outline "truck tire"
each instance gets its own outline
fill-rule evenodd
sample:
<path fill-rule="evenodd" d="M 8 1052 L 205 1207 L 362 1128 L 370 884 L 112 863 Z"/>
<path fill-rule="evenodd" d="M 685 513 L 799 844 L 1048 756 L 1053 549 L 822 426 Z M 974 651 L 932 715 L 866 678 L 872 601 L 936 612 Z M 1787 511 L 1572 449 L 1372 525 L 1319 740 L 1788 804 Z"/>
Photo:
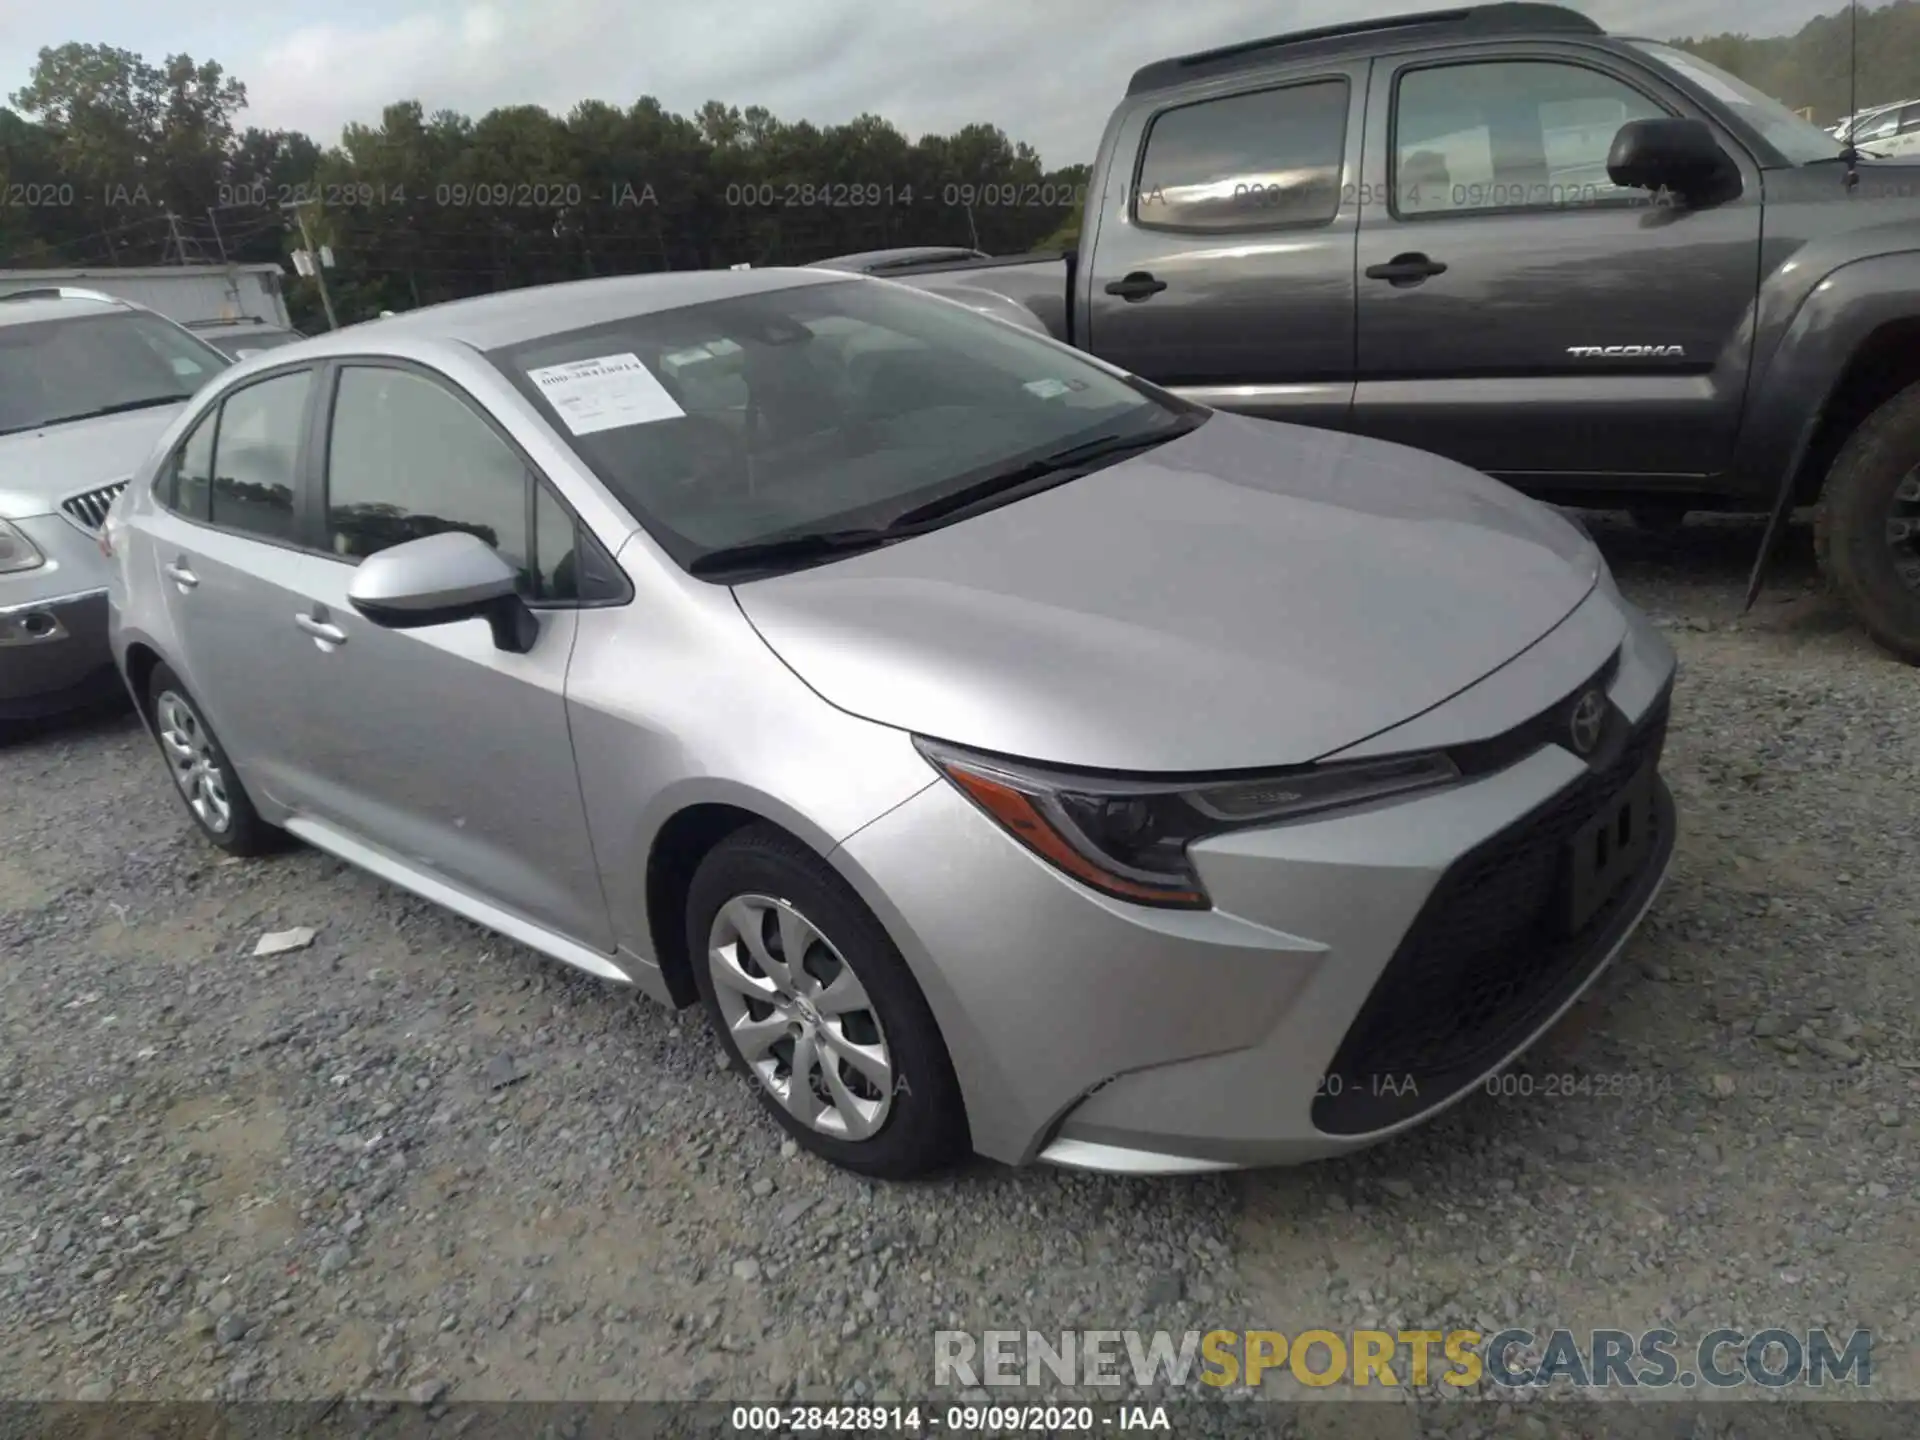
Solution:
<path fill-rule="evenodd" d="M 1909 664 L 1920 665 L 1920 384 L 1911 385 L 1881 405 L 1847 438 L 1827 475 L 1815 514 L 1815 549 L 1822 573 L 1879 645 Z"/>

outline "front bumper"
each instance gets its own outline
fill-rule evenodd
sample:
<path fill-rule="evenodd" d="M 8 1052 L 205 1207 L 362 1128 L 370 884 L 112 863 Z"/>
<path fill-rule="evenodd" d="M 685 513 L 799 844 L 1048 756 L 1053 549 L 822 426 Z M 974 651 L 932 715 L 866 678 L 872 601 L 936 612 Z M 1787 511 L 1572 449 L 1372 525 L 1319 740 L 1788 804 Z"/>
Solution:
<path fill-rule="evenodd" d="M 107 563 L 93 538 L 60 515 L 46 515 L 13 522 L 47 559 L 34 570 L 0 576 L 0 719 L 19 720 L 54 714 L 116 695 L 121 689 L 112 661 L 107 634 Z"/>
<path fill-rule="evenodd" d="M 1631 768 L 1659 754 L 1674 656 L 1662 636 L 1610 596 L 1595 596 L 1599 610 L 1527 660 L 1559 684 L 1571 666 L 1590 676 L 1617 649 L 1609 695 L 1618 714 L 1616 734 L 1591 765 L 1550 744 L 1490 774 L 1420 798 L 1209 839 L 1192 852 L 1216 908 L 1206 912 L 1161 911 L 1095 896 L 1025 852 L 948 785 L 936 784 L 847 841 L 835 858 L 888 926 L 927 993 L 960 1078 L 976 1147 L 988 1156 L 1140 1174 L 1292 1163 L 1359 1148 L 1427 1119 L 1513 1059 L 1572 1003 L 1620 948 L 1656 895 L 1674 850 L 1675 816 L 1663 782 L 1655 787 L 1656 838 L 1638 867 L 1579 934 L 1554 942 L 1534 924 L 1543 874 L 1528 857 L 1557 845 L 1623 785 Z M 1474 888 L 1491 867 L 1507 877 L 1496 893 Z M 1483 902 L 1505 895 L 1509 911 L 1490 916 Z"/>

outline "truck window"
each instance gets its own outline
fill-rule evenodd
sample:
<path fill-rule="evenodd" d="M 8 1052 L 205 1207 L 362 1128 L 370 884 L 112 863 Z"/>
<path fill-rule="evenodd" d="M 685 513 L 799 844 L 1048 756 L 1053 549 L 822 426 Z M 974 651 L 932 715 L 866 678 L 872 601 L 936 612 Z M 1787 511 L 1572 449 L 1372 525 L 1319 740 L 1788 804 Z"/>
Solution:
<path fill-rule="evenodd" d="M 1146 228 L 1206 232 L 1233 232 L 1326 224 L 1339 210 L 1350 84 L 1341 77 L 1209 100 L 1169 110 L 1154 118 L 1146 138 L 1132 210 L 1134 220 Z"/>
<path fill-rule="evenodd" d="M 1394 101 L 1394 210 L 1399 215 L 1429 215 L 1518 208 L 1558 208 L 1645 197 L 1642 192 L 1615 187 L 1606 172 L 1606 158 L 1618 129 L 1630 120 L 1665 116 L 1666 110 L 1625 83 L 1585 66 L 1552 62 L 1496 61 L 1425 67 L 1401 74 Z"/>

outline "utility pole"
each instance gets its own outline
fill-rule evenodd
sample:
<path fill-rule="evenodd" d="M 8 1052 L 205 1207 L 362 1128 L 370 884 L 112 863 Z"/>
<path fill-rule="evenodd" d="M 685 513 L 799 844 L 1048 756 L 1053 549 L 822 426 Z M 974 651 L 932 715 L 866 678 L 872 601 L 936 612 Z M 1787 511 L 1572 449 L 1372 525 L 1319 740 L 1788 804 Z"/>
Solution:
<path fill-rule="evenodd" d="M 314 274 L 317 280 L 330 331 L 339 328 L 333 304 L 324 274 L 324 268 L 319 251 L 313 244 L 304 214 L 297 202 L 283 202 L 280 208 L 293 210 L 298 222 L 304 247 L 311 259 Z"/>
<path fill-rule="evenodd" d="M 167 214 L 170 236 L 170 247 L 174 255 L 175 263 L 183 265 L 187 263 L 183 241 L 180 232 L 177 216 L 170 209 Z"/>
<path fill-rule="evenodd" d="M 217 216 L 213 207 L 209 206 L 206 211 L 222 264 L 228 263 L 228 257 L 218 227 Z"/>

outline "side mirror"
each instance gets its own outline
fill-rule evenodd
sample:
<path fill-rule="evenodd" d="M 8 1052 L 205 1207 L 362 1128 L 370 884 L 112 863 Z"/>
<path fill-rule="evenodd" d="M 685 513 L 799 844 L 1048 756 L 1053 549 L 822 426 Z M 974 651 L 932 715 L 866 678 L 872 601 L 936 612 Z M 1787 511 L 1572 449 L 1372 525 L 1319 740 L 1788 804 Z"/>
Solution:
<path fill-rule="evenodd" d="M 348 602 L 371 623 L 390 629 L 411 629 L 443 625 L 473 618 L 486 618 L 491 626 L 494 643 L 500 650 L 523 654 L 530 649 L 538 633 L 538 620 L 518 594 L 515 573 L 491 546 L 470 533 L 455 531 L 426 536 L 382 550 L 360 563 L 348 587 Z"/>
<path fill-rule="evenodd" d="M 1721 148 L 1707 124 L 1699 119 L 1665 117 L 1628 122 L 1616 133 L 1607 161 L 1608 177 L 1618 186 L 1653 190 L 1668 189 L 1690 201 L 1713 203 L 1739 193 L 1739 170 L 1730 156 Z"/>

